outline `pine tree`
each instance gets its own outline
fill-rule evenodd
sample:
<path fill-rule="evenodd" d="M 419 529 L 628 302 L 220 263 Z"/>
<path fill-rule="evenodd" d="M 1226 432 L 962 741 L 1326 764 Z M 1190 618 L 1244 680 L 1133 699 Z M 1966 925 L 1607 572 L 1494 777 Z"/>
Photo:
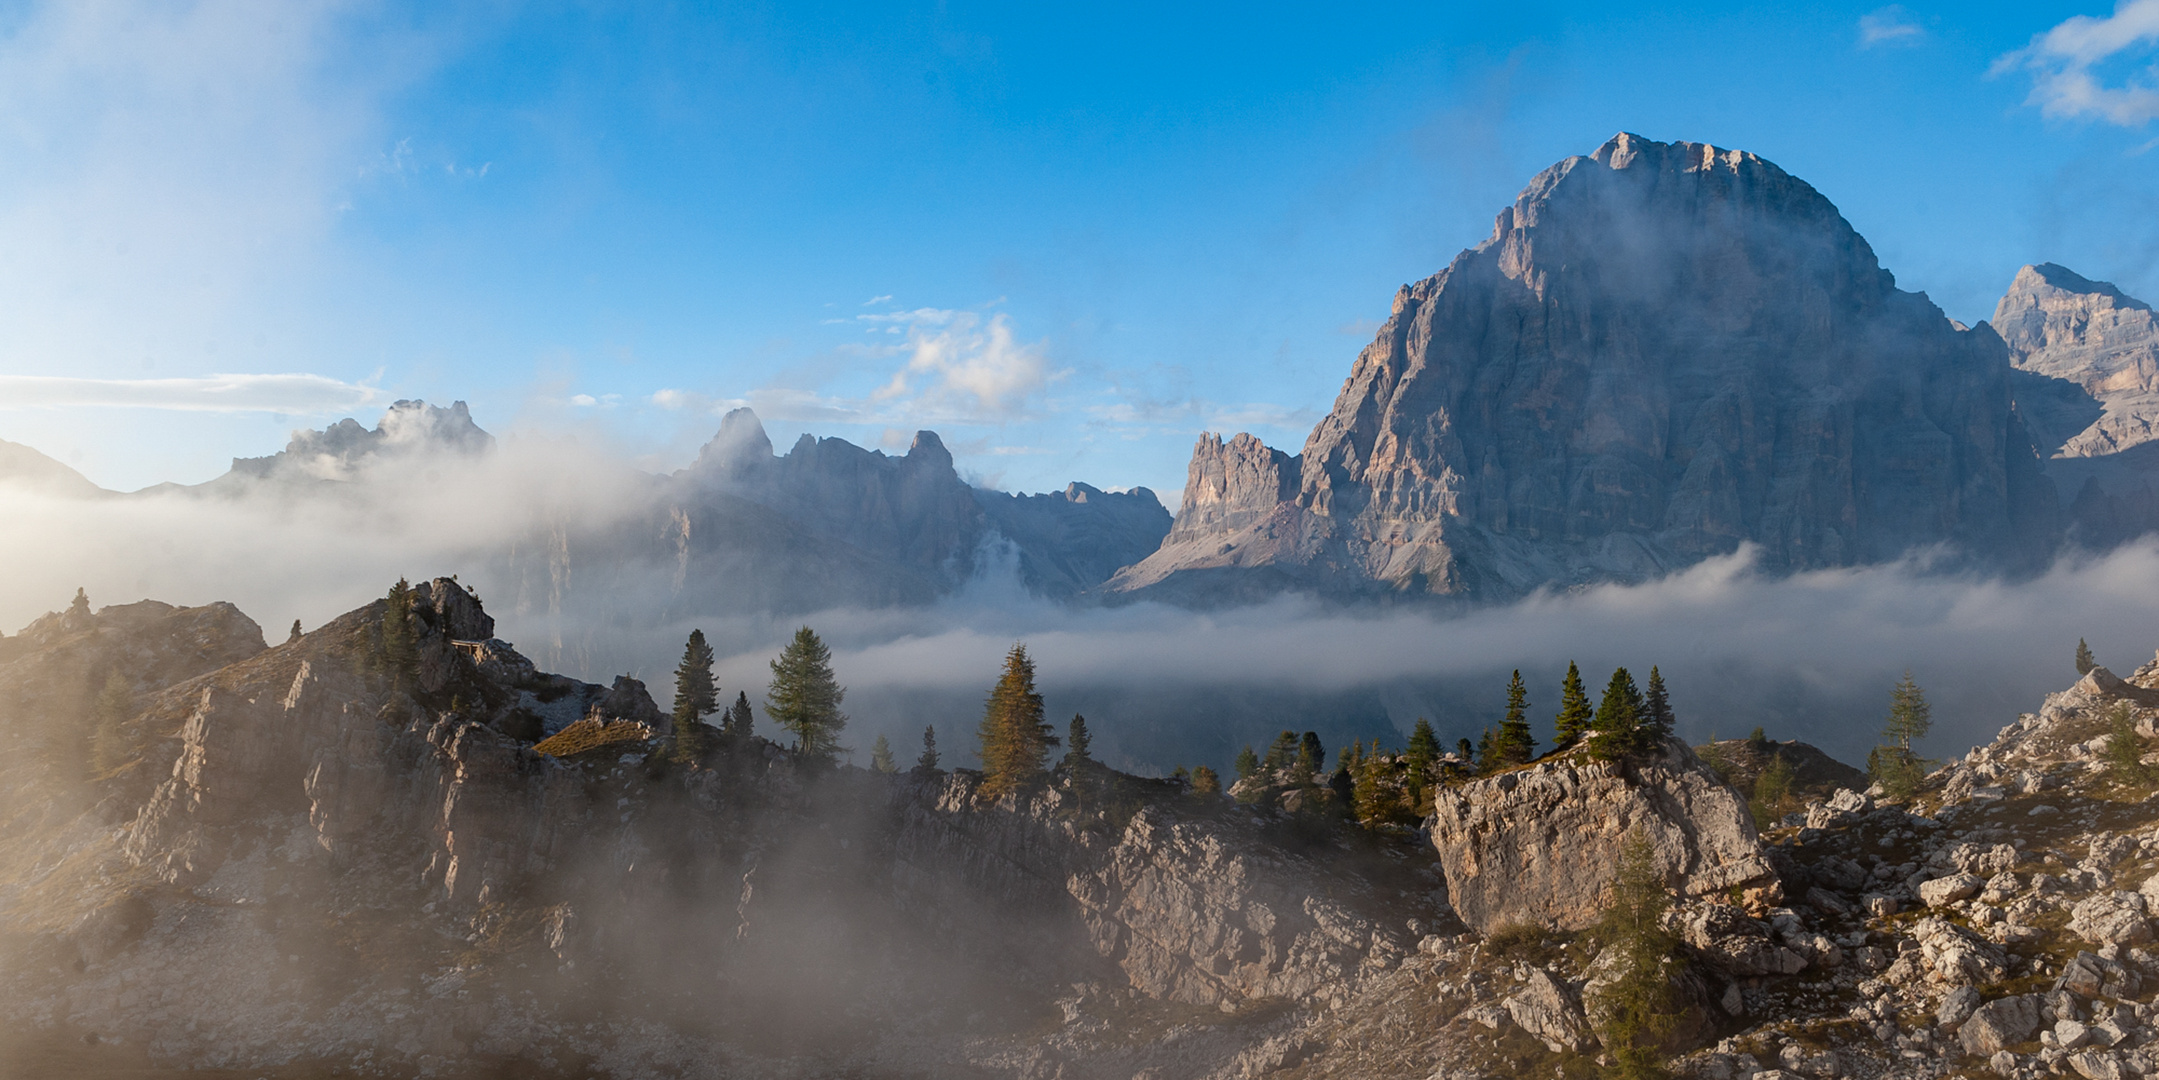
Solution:
<path fill-rule="evenodd" d="M 1291 767 L 1291 783 L 1301 786 L 1316 783 L 1318 774 L 1324 763 L 1324 750 L 1317 733 L 1308 731 L 1300 739 Z"/>
<path fill-rule="evenodd" d="M 1262 769 L 1270 773 L 1287 768 L 1292 764 L 1298 749 L 1297 737 L 1294 732 L 1284 730 L 1279 733 L 1262 760 L 1261 765 Z"/>
<path fill-rule="evenodd" d="M 754 715 L 751 704 L 747 701 L 746 692 L 738 692 L 737 702 L 722 714 L 722 722 L 721 727 L 723 735 L 731 741 L 738 743 L 747 741 L 753 735 Z"/>
<path fill-rule="evenodd" d="M 1666 688 L 1658 668 L 1653 664 L 1644 697 L 1644 709 L 1641 720 L 1644 742 L 1642 749 L 1651 750 L 1661 746 L 1663 740 L 1673 735 L 1675 723 Z"/>
<path fill-rule="evenodd" d="M 300 619 L 295 619 L 292 625 L 287 644 L 299 641 L 303 637 Z"/>
<path fill-rule="evenodd" d="M 1579 671 L 1575 663 L 1571 661 L 1563 682 L 1561 708 L 1555 719 L 1555 749 L 1565 749 L 1590 730 L 1593 716 Z"/>
<path fill-rule="evenodd" d="M 1023 644 L 1016 644 L 1007 655 L 1004 672 L 989 696 L 979 734 L 984 776 L 978 795 L 992 801 L 1034 783 L 1044 772 L 1048 748 L 1059 743 L 1044 720 L 1042 696 L 1035 690 L 1035 667 Z"/>
<path fill-rule="evenodd" d="M 1495 740 L 1501 766 L 1525 764 L 1535 758 L 1535 740 L 1526 716 L 1528 705 L 1525 684 L 1518 669 L 1513 672 L 1508 691 L 1507 706 Z"/>
<path fill-rule="evenodd" d="M 931 773 L 938 770 L 939 762 L 934 726 L 926 726 L 923 738 L 923 748 L 916 765 L 916 770 L 925 773 Z"/>
<path fill-rule="evenodd" d="M 1440 755 L 1440 748 L 1434 729 L 1427 719 L 1419 717 L 1415 724 L 1406 749 L 1405 758 L 1414 781 L 1426 777 L 1432 764 Z"/>
<path fill-rule="evenodd" d="M 1352 813 L 1358 821 L 1367 825 L 1379 825 L 1393 818 L 1393 798 L 1387 782 L 1388 765 L 1379 752 L 1375 741 L 1371 753 L 1363 757 L 1358 770 L 1353 776 Z"/>
<path fill-rule="evenodd" d="M 718 710 L 717 688 L 714 682 L 712 668 L 715 656 L 700 629 L 693 629 L 688 638 L 683 656 L 675 671 L 675 698 L 672 718 L 674 723 L 674 746 L 671 758 L 677 764 L 694 766 L 701 762 L 706 748 L 706 726 L 701 718 Z"/>
<path fill-rule="evenodd" d="M 74 623 L 89 617 L 92 613 L 85 588 L 79 587 L 77 593 L 71 602 L 68 613 L 70 623 Z"/>
<path fill-rule="evenodd" d="M 1473 765 L 1475 758 L 1473 743 L 1467 738 L 1460 738 L 1456 747 L 1456 756 L 1466 765 Z"/>
<path fill-rule="evenodd" d="M 1247 779 L 1256 774 L 1260 766 L 1259 758 L 1251 745 L 1247 743 L 1238 754 L 1234 761 L 1234 770 L 1240 780 Z"/>
<path fill-rule="evenodd" d="M 1476 747 L 1475 765 L 1478 772 L 1489 773 L 1497 770 L 1500 766 L 1497 734 L 1491 726 L 1487 725 L 1481 732 Z"/>
<path fill-rule="evenodd" d="M 1616 1066 L 1617 1074 L 1626 1080 L 1652 1080 L 1663 1076 L 1664 1043 L 1673 1030 L 1678 1012 L 1666 963 L 1676 952 L 1677 942 L 1661 923 L 1669 902 L 1669 893 L 1651 841 L 1637 828 L 1622 841 L 1618 871 L 1606 912 L 1594 932 L 1605 953 L 1616 953 L 1616 972 L 1588 1005 L 1600 1039 Z"/>
<path fill-rule="evenodd" d="M 2088 674 L 2097 665 L 2094 657 L 2084 639 L 2080 638 L 2077 645 L 2075 655 L 2075 665 L 2077 673 L 2080 677 Z"/>
<path fill-rule="evenodd" d="M 1915 793 L 1924 776 L 1927 763 L 1912 752 L 1912 743 L 1926 735 L 1931 726 L 1931 709 L 1908 670 L 1901 681 L 1893 688 L 1891 709 L 1881 736 L 1882 742 L 1869 757 L 1869 771 L 1891 798 L 1906 799 Z"/>
<path fill-rule="evenodd" d="M 1076 713 L 1068 725 L 1064 763 L 1066 769 L 1076 771 L 1082 767 L 1094 763 L 1089 754 L 1091 746 L 1091 736 L 1083 716 Z"/>
<path fill-rule="evenodd" d="M 1593 720 L 1589 744 L 1589 754 L 1594 760 L 1612 761 L 1640 751 L 1643 746 L 1643 733 L 1640 726 L 1644 710 L 1642 698 L 1626 668 L 1622 667 L 1614 671 Z"/>
<path fill-rule="evenodd" d="M 412 588 L 404 578 L 400 578 L 385 597 L 385 610 L 380 633 L 380 664 L 398 689 L 406 687 L 417 671 L 417 647 L 414 623 L 414 600 Z"/>
<path fill-rule="evenodd" d="M 837 684 L 830 666 L 830 650 L 808 626 L 799 628 L 789 645 L 771 662 L 772 682 L 768 689 L 766 712 L 775 723 L 796 736 L 795 750 L 811 761 L 831 762 L 842 748 L 837 737 L 848 721 L 839 708 L 846 691 Z"/>
<path fill-rule="evenodd" d="M 879 734 L 874 741 L 872 751 L 872 768 L 877 772 L 885 774 L 897 773 L 897 766 L 888 740 L 883 734 Z"/>
<path fill-rule="evenodd" d="M 100 775 L 111 772 L 127 760 L 133 749 L 124 732 L 124 723 L 134 715 L 134 694 L 131 682 L 116 671 L 111 673 L 94 700 L 91 748 L 93 773 Z"/>
<path fill-rule="evenodd" d="M 1191 773 L 1191 793 L 1196 796 L 1211 797 L 1218 797 L 1221 791 L 1220 776 L 1210 767 L 1203 765 L 1194 768 Z"/>

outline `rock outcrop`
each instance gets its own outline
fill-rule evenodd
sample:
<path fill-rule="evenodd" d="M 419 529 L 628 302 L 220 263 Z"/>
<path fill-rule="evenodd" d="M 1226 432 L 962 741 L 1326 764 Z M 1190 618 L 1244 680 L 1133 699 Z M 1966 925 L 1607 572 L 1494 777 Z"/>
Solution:
<path fill-rule="evenodd" d="M 1499 217 L 1491 237 L 1431 278 L 1402 288 L 1376 340 L 1360 354 L 1332 410 L 1291 459 L 1244 437 L 1200 441 L 1177 530 L 1158 553 L 1110 581 L 1111 592 L 1203 600 L 1242 594 L 1256 575 L 1284 586 L 1353 597 L 1402 592 L 1505 598 L 1550 585 L 1647 578 L 1750 543 L 1772 571 L 1890 561 L 1917 547 L 1947 544 L 1991 565 L 2025 565 L 2053 550 L 2055 500 L 2010 401 L 2008 352 L 1990 328 L 1958 329 L 1925 296 L 1899 291 L 1866 243 L 1815 189 L 1752 153 L 1619 135 L 1588 157 L 1570 158 L 1541 173 Z"/>
<path fill-rule="evenodd" d="M 1657 864 L 1682 898 L 1740 897 L 1760 909 L 1782 900 L 1781 880 L 1765 855 L 1743 800 L 1680 743 L 1668 740 L 1662 755 L 1623 763 L 1596 762 L 1577 751 L 1438 791 L 1430 833 L 1441 860 L 1453 909 L 1466 924 L 1483 933 L 1513 925 L 1543 925 L 1578 931 L 1598 919 L 1617 873 L 1622 842 L 1637 831 L 1654 845 Z"/>

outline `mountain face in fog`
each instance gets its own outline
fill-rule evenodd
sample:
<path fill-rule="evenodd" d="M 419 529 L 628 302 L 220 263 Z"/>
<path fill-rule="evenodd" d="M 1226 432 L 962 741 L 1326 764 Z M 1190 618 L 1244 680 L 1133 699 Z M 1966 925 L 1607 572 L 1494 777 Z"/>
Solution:
<path fill-rule="evenodd" d="M 1943 544 L 1993 565 L 2027 565 L 2053 550 L 2056 499 L 2010 401 L 2008 350 L 1990 328 L 1958 329 L 1923 295 L 1899 291 L 1864 239 L 1812 187 L 1753 154 L 1691 143 L 1658 143 L 1622 133 L 1588 157 L 1570 158 L 1539 175 L 1498 219 L 1492 236 L 1429 279 L 1402 288 L 1377 339 L 1360 354 L 1334 406 L 1292 458 L 1243 437 L 1199 442 L 1177 530 L 1157 553 L 1114 579 L 1112 592 L 1216 600 L 1286 587 L 1350 596 L 1405 592 L 1502 599 L 1544 586 L 1646 579 L 1752 542 L 1769 570 L 1788 571 L 1892 560 L 1913 549 Z"/>

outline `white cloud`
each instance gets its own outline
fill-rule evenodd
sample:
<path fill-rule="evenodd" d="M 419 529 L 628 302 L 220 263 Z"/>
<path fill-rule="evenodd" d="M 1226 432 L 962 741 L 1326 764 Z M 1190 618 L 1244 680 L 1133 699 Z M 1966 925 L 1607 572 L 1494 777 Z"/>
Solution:
<path fill-rule="evenodd" d="M 264 412 L 298 414 L 332 413 L 364 406 L 378 399 L 380 390 L 312 374 L 223 374 L 197 378 L 131 379 L 100 379 L 42 376 L 0 375 L 0 408 L 119 407 L 208 412 Z"/>
<path fill-rule="evenodd" d="M 1913 44 L 1925 37 L 1927 31 L 1900 5 L 1890 5 L 1864 15 L 1858 21 L 1861 48 L 1870 48 L 1884 45 Z"/>
<path fill-rule="evenodd" d="M 2159 44 L 2159 0 L 2121 0 L 2110 17 L 2074 16 L 2034 38 L 2030 45 L 1997 61 L 1994 72 L 2021 69 L 2031 72 L 2034 87 L 2028 100 L 2050 117 L 2078 118 L 2095 117 L 2126 127 L 2140 126 L 2159 116 L 2159 68 L 2148 63 L 2154 46 Z M 2124 60 L 2143 65 L 2112 80 L 2101 66 Z"/>

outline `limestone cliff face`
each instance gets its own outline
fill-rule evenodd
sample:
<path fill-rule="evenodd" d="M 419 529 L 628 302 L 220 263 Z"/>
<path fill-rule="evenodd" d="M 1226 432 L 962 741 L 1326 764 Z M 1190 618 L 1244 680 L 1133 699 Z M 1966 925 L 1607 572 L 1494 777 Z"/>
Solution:
<path fill-rule="evenodd" d="M 1742 798 L 1682 744 L 1669 739 L 1660 757 L 1623 764 L 1593 762 L 1576 752 L 1438 792 L 1431 835 L 1444 866 L 1451 902 L 1464 922 L 1482 933 L 1507 925 L 1536 924 L 1579 930 L 1592 924 L 1606 905 L 1606 892 L 1616 878 L 1621 844 L 1636 829 L 1653 843 L 1659 866 L 1682 899 L 1723 900 L 1736 891 L 1761 910 L 1781 900 L 1781 886 Z"/>
<path fill-rule="evenodd" d="M 1544 585 L 1647 577 L 1752 543 L 1770 569 L 1792 570 L 1894 559 L 1912 548 L 1946 543 L 1985 560 L 2018 562 L 2050 550 L 2053 499 L 2010 403 L 2008 353 L 1990 328 L 1956 329 L 1925 296 L 1899 291 L 1867 244 L 1814 188 L 1751 153 L 1619 135 L 1595 152 L 1548 168 L 1499 216 L 1491 237 L 1432 277 L 1401 289 L 1376 340 L 1359 355 L 1334 405 L 1294 460 L 1297 491 L 1262 509 L 1263 478 L 1241 485 L 1238 512 L 1184 524 L 1162 552 L 1119 576 L 1111 589 L 1176 595 L 1222 587 L 1221 567 L 1265 568 L 1308 589 L 1354 595 L 1398 591 L 1508 597 Z M 1201 479 L 1226 455 L 1204 440 L 1192 468 Z"/>

